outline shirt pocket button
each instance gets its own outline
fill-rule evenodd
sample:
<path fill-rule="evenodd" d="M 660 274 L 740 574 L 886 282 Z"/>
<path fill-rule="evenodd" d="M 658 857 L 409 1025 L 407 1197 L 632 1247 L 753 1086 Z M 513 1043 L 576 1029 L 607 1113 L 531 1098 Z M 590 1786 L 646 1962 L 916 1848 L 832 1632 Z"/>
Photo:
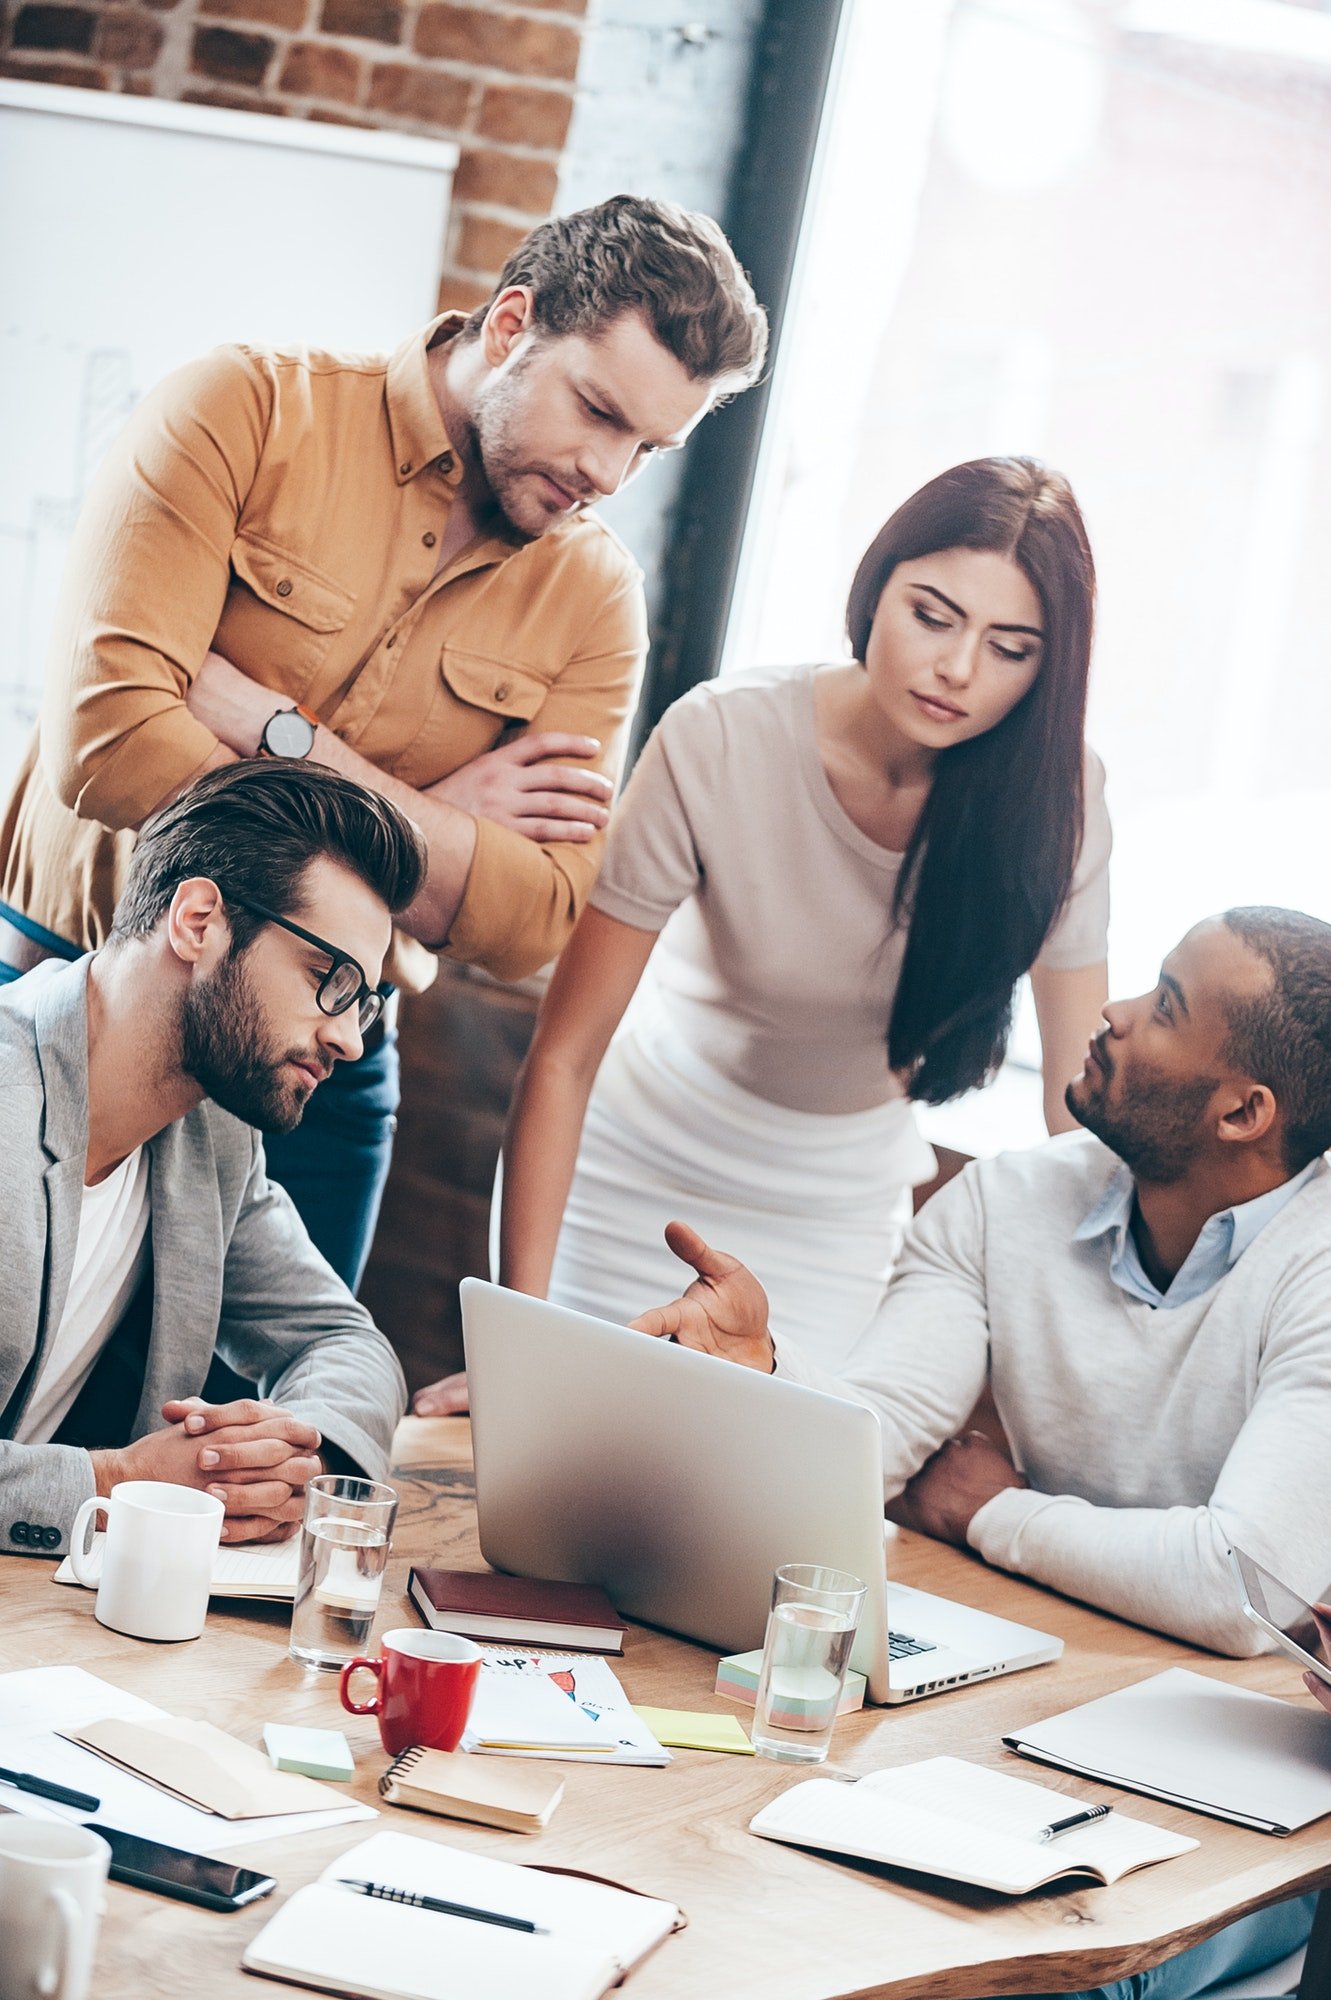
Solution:
<path fill-rule="evenodd" d="M 507 700 L 511 691 L 510 683 L 506 681 L 499 681 L 494 688 L 494 699 L 501 702 Z"/>
<path fill-rule="evenodd" d="M 284 598 L 289 597 L 292 591 L 293 586 L 290 580 L 284 578 L 277 582 L 275 589 L 278 596 Z"/>

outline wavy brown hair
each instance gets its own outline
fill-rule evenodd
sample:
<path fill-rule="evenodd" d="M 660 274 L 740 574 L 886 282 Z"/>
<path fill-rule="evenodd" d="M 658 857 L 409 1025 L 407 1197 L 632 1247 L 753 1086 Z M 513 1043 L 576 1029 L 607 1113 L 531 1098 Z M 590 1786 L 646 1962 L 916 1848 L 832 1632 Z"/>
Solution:
<path fill-rule="evenodd" d="M 923 486 L 889 518 L 859 564 L 847 604 L 847 631 L 856 659 L 863 661 L 880 592 L 899 563 L 959 547 L 1007 556 L 1022 569 L 1040 599 L 1045 633 L 1039 674 L 1020 702 L 992 730 L 938 753 L 929 794 L 907 851 L 894 896 L 893 917 L 910 929 L 888 1032 L 889 1062 L 908 1074 L 911 1098 L 939 1104 L 985 1081 L 1004 1059 L 1017 983 L 1033 964 L 1068 897 L 1080 844 L 1084 810 L 1084 732 L 1095 592 L 1094 564 L 1082 516 L 1067 480 L 1028 458 L 989 458 L 958 465 Z"/>
<path fill-rule="evenodd" d="M 491 298 L 471 314 L 463 331 L 468 339 L 478 335 L 494 299 L 511 285 L 531 288 L 535 326 L 549 335 L 596 334 L 628 310 L 642 312 L 660 342 L 696 381 L 734 377 L 740 386 L 750 386 L 761 372 L 767 344 L 767 318 L 722 229 L 712 218 L 665 201 L 620 194 L 592 207 L 552 218 L 535 228 L 508 257 Z"/>

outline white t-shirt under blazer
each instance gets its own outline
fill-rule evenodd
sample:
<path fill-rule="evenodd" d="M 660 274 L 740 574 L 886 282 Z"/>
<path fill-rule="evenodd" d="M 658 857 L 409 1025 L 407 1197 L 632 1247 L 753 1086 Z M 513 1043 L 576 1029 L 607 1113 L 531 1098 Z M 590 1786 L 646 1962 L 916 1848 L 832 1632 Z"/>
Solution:
<path fill-rule="evenodd" d="M 95 1186 L 84 1186 L 77 1245 L 62 1319 L 42 1363 L 34 1391 L 18 1430 L 18 1443 L 48 1443 L 56 1433 L 126 1309 L 142 1277 L 146 1261 L 150 1209 L 148 1153 L 140 1146 Z"/>

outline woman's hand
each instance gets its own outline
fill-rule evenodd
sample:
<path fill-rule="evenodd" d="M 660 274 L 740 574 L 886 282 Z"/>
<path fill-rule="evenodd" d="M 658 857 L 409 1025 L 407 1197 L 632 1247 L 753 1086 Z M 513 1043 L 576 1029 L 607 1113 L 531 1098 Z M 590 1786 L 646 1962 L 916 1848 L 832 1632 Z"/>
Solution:
<path fill-rule="evenodd" d="M 551 757 L 595 757 L 601 748 L 596 738 L 546 731 L 520 736 L 494 750 L 479 755 L 430 787 L 424 793 L 473 815 L 494 822 L 539 843 L 555 841 L 587 842 L 606 825 L 613 791 L 612 781 L 598 771 L 546 763 Z"/>
<path fill-rule="evenodd" d="M 678 1220 L 667 1225 L 665 1239 L 675 1255 L 693 1266 L 698 1276 L 677 1301 L 649 1311 L 630 1323 L 632 1329 L 771 1374 L 775 1367 L 775 1353 L 768 1325 L 768 1299 L 757 1279 L 736 1257 L 709 1247 L 700 1234 Z"/>

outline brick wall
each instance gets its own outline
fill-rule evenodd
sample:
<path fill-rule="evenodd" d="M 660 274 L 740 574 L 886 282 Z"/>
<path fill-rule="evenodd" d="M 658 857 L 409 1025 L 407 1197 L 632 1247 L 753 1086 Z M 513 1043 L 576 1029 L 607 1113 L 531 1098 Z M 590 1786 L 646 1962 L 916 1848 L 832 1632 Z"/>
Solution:
<path fill-rule="evenodd" d="M 0 0 L 0 74 L 33 81 L 129 93 L 455 139 L 461 147 L 440 303 L 468 307 L 485 296 L 510 249 L 553 207 L 583 46 L 587 0 L 489 0 L 471 6 L 458 0 L 142 0 Z"/>

